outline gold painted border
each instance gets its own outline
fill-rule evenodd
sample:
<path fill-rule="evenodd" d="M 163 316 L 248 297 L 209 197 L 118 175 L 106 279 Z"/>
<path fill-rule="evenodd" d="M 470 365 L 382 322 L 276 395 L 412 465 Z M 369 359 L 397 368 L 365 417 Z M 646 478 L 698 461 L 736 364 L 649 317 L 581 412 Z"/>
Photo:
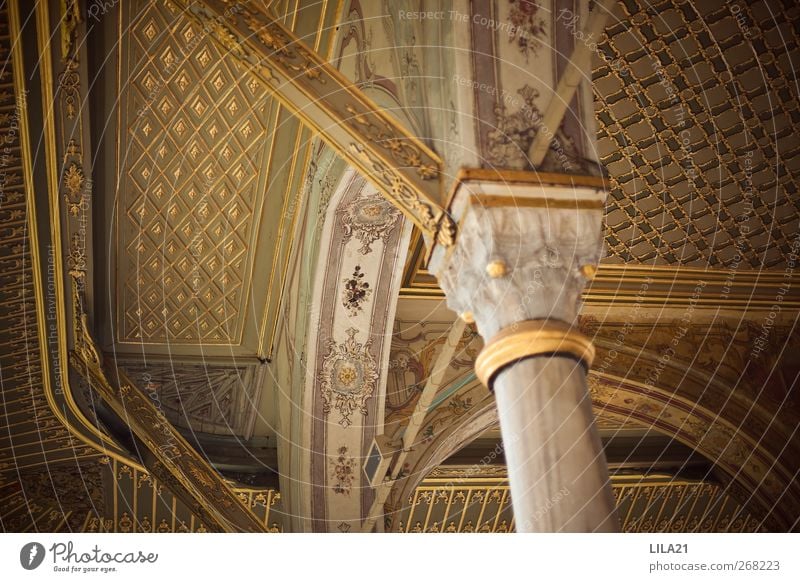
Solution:
<path fill-rule="evenodd" d="M 505 207 L 512 208 L 536 208 L 582 210 L 602 210 L 605 206 L 604 201 L 598 200 L 578 200 L 572 199 L 540 198 L 520 198 L 512 196 L 498 196 L 490 195 L 472 194 L 469 198 L 470 205 L 474 205 L 486 208 Z"/>
<path fill-rule="evenodd" d="M 35 218 L 36 214 L 35 203 L 32 194 L 32 173 L 26 108 L 21 121 L 21 140 L 24 140 L 23 164 L 28 193 L 28 212 L 33 262 L 34 282 L 37 308 L 40 312 L 38 319 L 40 349 L 42 353 L 44 383 L 46 399 L 53 413 L 78 440 L 107 456 L 143 470 L 142 466 L 131 458 L 116 452 L 119 448 L 116 443 L 88 420 L 73 399 L 69 377 L 70 366 L 67 347 L 66 300 L 63 277 L 64 268 L 61 236 L 59 186 L 57 166 L 57 152 L 54 115 L 54 101 L 47 102 L 54 94 L 52 57 L 49 48 L 50 30 L 48 4 L 40 2 L 35 5 L 37 33 L 37 47 L 41 74 L 45 161 L 49 193 L 50 225 L 54 258 L 54 284 L 56 299 L 55 303 L 61 378 L 64 398 L 69 409 L 91 434 L 99 439 L 99 443 L 88 438 L 71 424 L 58 407 L 53 389 L 46 372 L 50 367 L 47 345 L 47 332 L 42 315 L 46 313 L 38 234 Z M 23 87 L 21 42 L 12 43 L 15 58 L 15 87 Z M 11 17 L 12 35 L 20 39 L 18 0 L 9 3 Z M 108 450 L 103 443 L 111 445 L 115 450 Z M 17 73 L 22 84 L 18 86 Z"/>
<path fill-rule="evenodd" d="M 398 136 L 414 146 L 434 163 L 440 176 L 435 188 L 429 192 L 410 179 L 386 153 L 368 149 L 376 159 L 398 176 L 403 176 L 403 180 L 421 203 L 430 207 L 432 212 L 447 216 L 440 204 L 443 196 L 444 184 L 441 176 L 443 160 L 423 142 L 402 124 L 375 104 L 371 98 L 345 78 L 343 74 L 301 40 L 296 38 L 293 32 L 260 7 L 254 9 L 265 18 L 283 28 L 282 32 L 291 40 L 291 44 L 303 50 L 319 70 L 325 71 L 345 92 L 350 99 L 394 131 Z M 374 169 L 355 155 L 327 138 L 325 128 L 303 109 L 295 109 L 295 104 L 280 91 L 271 91 L 275 98 L 295 114 L 308 127 L 362 175 L 378 187 L 379 192 L 420 228 L 425 228 L 421 217 L 399 203 L 399 199 L 390 195 L 387 187 L 375 174 Z M 337 120 L 342 116 L 325 100 L 320 100 L 305 83 L 298 83 L 292 87 L 325 113 L 330 119 Z M 363 136 L 351 124 L 341 123 L 337 126 L 349 136 L 352 142 L 363 144 Z M 188 15 L 204 24 L 211 19 L 206 15 L 200 16 L 189 9 L 189 3 L 185 0 L 176 0 L 179 7 Z M 240 45 L 258 56 L 264 50 L 249 34 Z M 272 86 L 262 71 L 248 62 L 243 61 L 247 70 L 255 73 L 267 87 Z M 216 17 L 222 16 L 218 6 L 206 5 Z M 429 233 L 433 238 L 442 230 L 441 219 L 437 228 Z M 233 27 L 237 34 L 241 33 L 237 19 Z"/>
<path fill-rule="evenodd" d="M 464 183 L 471 181 L 494 182 L 505 184 L 582 187 L 598 188 L 609 192 L 612 184 L 604 177 L 598 176 L 563 174 L 558 173 L 505 169 L 461 168 L 456 175 L 455 179 L 449 190 L 445 203 L 445 209 L 450 209 L 459 187 Z"/>
<path fill-rule="evenodd" d="M 716 269 L 663 265 L 646 266 L 642 265 L 607 264 L 601 263 L 590 285 L 583 292 L 583 301 L 588 306 L 621 306 L 634 302 L 652 306 L 684 306 L 691 301 L 697 305 L 716 307 L 723 309 L 742 309 L 754 310 L 771 307 L 777 302 L 775 292 L 789 281 L 791 290 L 800 287 L 800 274 L 787 279 L 783 270 L 756 271 L 752 270 Z M 407 263 L 400 295 L 401 299 L 418 299 L 443 300 L 446 296 L 436 283 L 416 281 L 419 275 L 433 275 L 421 267 L 422 261 L 421 255 L 416 265 Z M 787 297 L 781 301 L 781 306 L 787 308 L 800 308 L 800 298 L 794 299 Z M 708 287 L 729 285 L 730 289 L 723 299 L 718 292 L 711 291 Z M 704 292 L 695 299 L 693 289 L 701 280 L 706 283 Z M 668 294 L 656 294 L 658 285 L 667 287 Z M 649 288 L 649 296 L 639 295 L 645 283 Z M 410 257 L 415 256 L 413 248 Z"/>
<path fill-rule="evenodd" d="M 512 325 L 502 330 L 487 341 L 475 361 L 475 374 L 483 384 L 492 390 L 496 375 L 505 368 L 517 362 L 536 356 L 568 354 L 583 362 L 587 369 L 590 368 L 595 355 L 595 350 L 590 339 L 568 324 L 557 320 L 540 319 L 523 321 Z"/>
<path fill-rule="evenodd" d="M 278 296 L 274 309 L 274 315 L 269 336 L 265 336 L 269 313 L 273 275 L 270 279 L 268 300 L 264 312 L 263 323 L 257 341 L 257 354 L 271 362 L 274 355 L 275 345 L 275 340 L 280 319 L 279 314 L 284 302 L 285 293 L 289 283 L 288 276 L 291 260 L 291 254 L 296 240 L 299 218 L 305 209 L 307 200 L 304 196 L 305 174 L 310 163 L 317 139 L 322 139 L 315 135 L 312 129 L 303 124 L 302 118 L 297 117 L 298 123 L 298 131 L 296 145 L 300 143 L 302 137 L 307 137 L 304 158 L 301 164 L 297 165 L 297 156 L 293 159 L 290 178 L 287 182 L 286 199 L 283 214 L 288 204 L 295 172 L 299 168 L 302 173 L 298 186 L 298 191 L 294 193 L 294 212 L 288 232 L 288 245 L 282 271 Z M 323 37 L 324 24 L 328 15 L 329 0 L 324 0 L 318 23 L 318 33 L 315 39 L 314 50 L 319 53 L 319 47 Z M 325 59 L 329 62 L 332 56 L 337 35 L 335 28 L 329 31 L 329 40 Z M 334 27 L 338 26 L 344 6 L 344 0 L 338 0 L 334 20 Z M 299 151 L 299 146 L 295 145 L 295 151 Z M 290 110 L 286 109 L 290 114 L 294 115 Z M 275 98 L 276 103 L 280 102 Z"/>

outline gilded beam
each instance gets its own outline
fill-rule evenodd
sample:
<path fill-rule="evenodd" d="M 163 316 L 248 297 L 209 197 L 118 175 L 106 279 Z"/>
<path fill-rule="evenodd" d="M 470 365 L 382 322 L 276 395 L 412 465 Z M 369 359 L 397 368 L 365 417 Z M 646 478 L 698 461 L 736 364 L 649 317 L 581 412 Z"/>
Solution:
<path fill-rule="evenodd" d="M 445 246 L 452 246 L 457 227 L 442 206 L 442 162 L 438 156 L 387 113 L 376 105 L 334 67 L 296 37 L 291 30 L 265 12 L 254 2 L 225 0 L 209 0 L 202 2 L 175 0 L 177 4 L 202 25 L 204 34 L 209 34 L 233 57 L 239 59 L 262 79 L 275 98 L 296 115 L 364 176 L 375 184 L 381 193 L 419 227 L 427 238 Z"/>
<path fill-rule="evenodd" d="M 81 273 L 73 271 L 71 275 L 73 286 L 75 331 L 74 336 L 74 349 L 70 355 L 70 363 L 99 394 L 116 415 L 125 422 L 146 450 L 140 451 L 145 467 L 162 482 L 213 530 L 235 532 L 263 532 L 267 529 L 243 503 L 231 487 L 183 437 L 165 417 L 160 409 L 120 371 L 116 370 L 116 383 L 112 383 L 104 369 L 102 356 L 90 333 L 86 313 L 83 307 L 83 277 Z"/>

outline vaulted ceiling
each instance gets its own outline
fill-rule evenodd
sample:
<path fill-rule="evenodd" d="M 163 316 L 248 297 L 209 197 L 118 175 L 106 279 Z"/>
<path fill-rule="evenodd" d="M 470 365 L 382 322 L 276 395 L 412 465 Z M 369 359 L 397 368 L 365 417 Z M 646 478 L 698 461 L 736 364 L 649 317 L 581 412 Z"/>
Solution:
<path fill-rule="evenodd" d="M 598 153 L 612 184 L 606 208 L 606 256 L 587 295 L 581 325 L 598 346 L 600 363 L 591 377 L 592 398 L 609 455 L 617 455 L 615 485 L 626 531 L 752 531 L 787 528 L 800 499 L 794 489 L 786 495 L 787 521 L 766 520 L 765 499 L 791 482 L 798 452 L 797 360 L 793 350 L 800 295 L 790 256 L 798 247 L 800 156 L 800 93 L 793 72 L 799 58 L 800 14 L 792 1 L 748 2 L 735 13 L 727 3 L 622 0 L 616 8 L 593 64 Z M 92 161 L 72 173 L 77 189 L 91 188 L 93 236 L 88 266 L 94 330 L 104 352 L 230 481 L 268 530 L 292 530 L 296 525 L 287 514 L 302 467 L 281 451 L 281 439 L 302 437 L 286 429 L 299 409 L 312 347 L 301 337 L 327 307 L 310 299 L 323 260 L 337 249 L 320 247 L 320 240 L 351 240 L 328 231 L 348 227 L 336 195 L 344 165 L 270 95 L 262 83 L 170 1 L 126 0 L 93 23 L 80 52 L 82 124 L 89 139 L 79 154 L 65 132 L 58 147 Z M 142 466 L 89 387 L 75 380 L 74 395 L 56 390 L 59 376 L 38 343 L 48 312 L 34 285 L 34 269 L 47 270 L 47 258 L 31 254 L 51 239 L 42 214 L 38 241 L 30 231 L 36 176 L 27 181 L 24 145 L 14 133 L 0 217 L 3 327 L 0 492 L 3 530 L 203 531 L 202 521 Z M 506 474 L 501 458 L 462 487 L 452 485 L 453 475 L 501 444 L 492 397 L 471 372 L 482 342 L 468 327 L 432 406 L 409 469 L 419 483 L 396 492 L 392 528 L 409 531 L 512 531 Z M 390 433 L 407 422 L 454 319 L 434 279 L 425 269 L 423 239 L 416 230 L 409 242 L 395 318 L 369 320 L 381 338 L 386 391 L 370 430 Z M 389 34 L 368 16 L 381 8 L 352 2 L 286 2 L 267 2 L 290 28 L 378 102 L 396 104 L 416 66 L 412 50 L 394 62 L 379 50 Z M 355 247 L 346 257 L 357 268 L 331 278 L 330 306 L 347 301 L 356 313 L 367 288 L 382 262 Z M 23 87 L 7 35 L 0 34 L 0 123 L 10 136 L 16 98 Z M 692 323 L 691 345 L 683 345 L 650 388 L 645 383 L 687 311 Z M 753 359 L 751 349 L 784 278 L 790 282 L 765 355 Z M 49 496 L 62 489 L 81 501 L 64 510 Z M 70 107 L 62 76 L 56 76 L 61 106 Z M 652 452 L 665 445 L 677 459 L 671 464 Z M 421 122 L 398 106 L 398 115 L 416 130 Z M 330 330 L 345 325 L 330 309 Z M 47 203 L 46 182 L 39 195 L 39 213 Z M 65 67 L 53 46 L 54 70 Z M 30 132 L 43 129 L 35 113 Z M 69 255 L 73 270 L 81 253 Z M 625 350 L 613 342 L 624 335 Z"/>

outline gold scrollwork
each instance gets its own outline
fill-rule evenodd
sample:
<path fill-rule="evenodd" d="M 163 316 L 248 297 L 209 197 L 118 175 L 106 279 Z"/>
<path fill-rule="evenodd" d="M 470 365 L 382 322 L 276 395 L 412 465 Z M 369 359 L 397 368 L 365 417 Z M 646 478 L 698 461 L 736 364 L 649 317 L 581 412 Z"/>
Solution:
<path fill-rule="evenodd" d="M 77 28 L 81 20 L 80 8 L 78 0 L 61 0 L 61 57 L 63 62 L 67 62 L 71 58 L 72 54 L 76 47 Z"/>
<path fill-rule="evenodd" d="M 435 164 L 423 161 L 422 151 L 406 138 L 397 136 L 388 125 L 380 120 L 374 121 L 365 113 L 359 111 L 351 104 L 347 104 L 345 108 L 351 119 L 358 124 L 369 139 L 374 143 L 389 150 L 392 154 L 395 160 L 404 166 L 415 168 L 420 177 L 424 180 L 438 178 L 439 170 Z"/>
<path fill-rule="evenodd" d="M 220 43 L 220 44 L 232 54 L 236 56 L 243 57 L 244 53 L 240 40 L 227 26 L 218 20 L 215 19 L 210 21 L 211 31 L 214 36 Z"/>
<path fill-rule="evenodd" d="M 263 21 L 245 7 L 242 11 L 247 28 L 265 45 L 275 52 L 270 57 L 287 71 L 305 75 L 308 79 L 317 81 L 321 84 L 327 84 L 327 79 L 322 74 L 322 66 L 314 60 L 310 52 L 302 47 L 296 45 L 280 28 L 274 21 L 269 20 Z"/>
<path fill-rule="evenodd" d="M 77 234 L 73 234 L 71 238 L 71 243 L 70 252 L 67 260 L 70 271 L 85 272 L 87 267 L 85 248 L 82 246 L 80 236 Z"/>
<path fill-rule="evenodd" d="M 74 332 L 74 352 L 85 366 L 100 367 L 102 360 L 100 353 L 91 336 L 88 326 L 88 318 L 83 307 L 82 302 L 83 295 L 82 290 L 82 286 L 85 282 L 82 272 L 71 271 L 73 302 Z"/>
<path fill-rule="evenodd" d="M 78 72 L 78 63 L 76 58 L 72 57 L 67 63 L 65 68 L 60 74 L 58 78 L 58 87 L 61 97 L 66 115 L 69 120 L 76 119 L 78 103 L 80 102 L 79 90 L 80 84 L 80 78 Z"/>
<path fill-rule="evenodd" d="M 414 219 L 423 231 L 436 238 L 437 242 L 446 247 L 452 246 L 455 241 L 456 226 L 452 218 L 442 209 L 429 202 L 424 200 L 391 168 L 361 144 L 350 143 L 350 152 L 363 161 L 370 171 L 372 177 L 382 184 L 389 200 Z"/>
<path fill-rule="evenodd" d="M 65 190 L 64 199 L 68 206 L 68 210 L 70 215 L 77 217 L 80 213 L 83 195 L 83 191 L 86 181 L 82 168 L 77 164 L 72 162 L 64 173 L 63 182 Z"/>

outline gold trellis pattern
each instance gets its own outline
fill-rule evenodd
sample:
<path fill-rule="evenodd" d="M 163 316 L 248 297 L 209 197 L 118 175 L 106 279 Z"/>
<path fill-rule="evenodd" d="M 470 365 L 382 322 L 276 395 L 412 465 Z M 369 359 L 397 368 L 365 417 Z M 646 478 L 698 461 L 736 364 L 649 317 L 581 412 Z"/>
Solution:
<path fill-rule="evenodd" d="M 668 475 L 632 475 L 628 476 L 612 476 L 612 485 L 616 500 L 623 532 L 762 532 L 762 524 L 716 483 L 678 479 Z M 480 466 L 464 467 L 439 467 L 417 487 L 407 506 L 398 517 L 398 531 L 409 533 L 508 533 L 515 531 L 510 491 L 504 467 Z M 558 503 L 558 493 L 551 502 Z"/>
<path fill-rule="evenodd" d="M 119 249 L 122 298 L 120 334 L 122 341 L 236 343 L 240 337 L 249 276 L 249 252 L 254 236 L 262 159 L 269 144 L 269 107 L 258 79 L 239 67 L 236 59 L 225 58 L 206 32 L 184 16 L 172 2 L 138 1 L 130 2 L 131 27 L 125 35 L 122 68 L 129 81 L 124 112 L 124 150 L 120 152 L 126 178 L 122 184 Z"/>
<path fill-rule="evenodd" d="M 618 20 L 610 22 L 600 48 L 606 57 L 598 60 L 593 74 L 598 118 L 598 149 L 601 161 L 611 174 L 613 188 L 606 206 L 608 262 L 664 264 L 737 268 L 775 267 L 785 263 L 795 237 L 800 216 L 800 145 L 796 137 L 800 128 L 800 112 L 794 70 L 800 55 L 798 21 L 799 8 L 794 2 L 775 0 L 737 3 L 627 0 L 619 3 Z"/>

